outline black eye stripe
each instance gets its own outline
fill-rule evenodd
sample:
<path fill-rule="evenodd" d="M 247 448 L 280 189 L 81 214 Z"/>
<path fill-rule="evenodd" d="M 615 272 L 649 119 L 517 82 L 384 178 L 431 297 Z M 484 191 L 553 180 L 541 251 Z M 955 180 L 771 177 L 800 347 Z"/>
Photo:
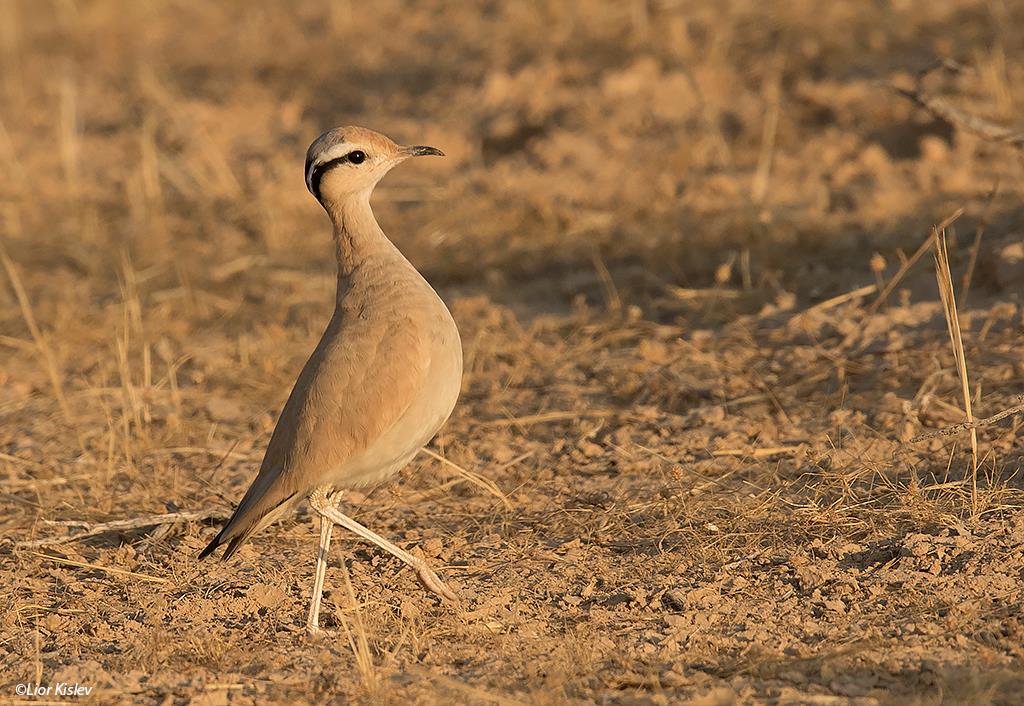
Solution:
<path fill-rule="evenodd" d="M 311 177 L 310 172 L 310 168 L 312 164 L 312 156 L 307 156 L 304 167 L 304 176 L 308 181 Z"/>
<path fill-rule="evenodd" d="M 309 188 L 311 192 L 318 201 L 321 199 L 320 192 L 320 184 L 323 177 L 329 170 L 346 162 L 352 162 L 356 164 L 362 163 L 367 157 L 365 153 L 358 149 L 343 156 L 329 160 L 314 167 L 313 171 L 309 178 Z M 352 159 L 353 155 L 361 156 L 357 161 Z M 307 160 L 306 171 L 309 174 L 309 163 Z"/>
<path fill-rule="evenodd" d="M 318 201 L 320 200 L 320 183 L 325 173 L 331 169 L 347 161 L 347 155 L 327 161 L 318 165 L 314 169 L 310 178 L 310 190 Z"/>

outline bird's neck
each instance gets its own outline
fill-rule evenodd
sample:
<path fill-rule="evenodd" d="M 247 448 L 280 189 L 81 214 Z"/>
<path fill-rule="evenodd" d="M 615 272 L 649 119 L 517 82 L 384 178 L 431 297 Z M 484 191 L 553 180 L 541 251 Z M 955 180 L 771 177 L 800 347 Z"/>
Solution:
<path fill-rule="evenodd" d="M 369 203 L 369 193 L 357 194 L 327 209 L 334 227 L 333 232 L 338 266 L 339 288 L 339 295 L 357 269 L 368 260 L 376 256 L 389 255 L 398 251 L 386 236 L 376 221 Z"/>

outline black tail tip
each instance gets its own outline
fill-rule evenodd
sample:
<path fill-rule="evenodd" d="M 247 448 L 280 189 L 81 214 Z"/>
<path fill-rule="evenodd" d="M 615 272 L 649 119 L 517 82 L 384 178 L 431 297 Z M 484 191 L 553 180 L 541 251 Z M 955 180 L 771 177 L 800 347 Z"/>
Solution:
<path fill-rule="evenodd" d="M 246 536 L 238 536 L 231 539 L 227 542 L 227 546 L 221 558 L 223 560 L 227 560 L 233 556 L 244 542 Z M 198 559 L 202 560 L 213 554 L 215 550 L 224 543 L 223 533 L 219 533 L 198 555 Z"/>
<path fill-rule="evenodd" d="M 220 545 L 220 537 L 219 535 L 216 537 L 199 553 L 198 558 L 199 560 L 203 560 L 212 554 Z"/>

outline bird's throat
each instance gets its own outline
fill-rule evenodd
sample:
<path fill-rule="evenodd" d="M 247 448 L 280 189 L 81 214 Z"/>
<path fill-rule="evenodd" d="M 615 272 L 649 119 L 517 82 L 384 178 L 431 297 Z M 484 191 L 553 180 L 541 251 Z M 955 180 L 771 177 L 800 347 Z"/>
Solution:
<path fill-rule="evenodd" d="M 400 253 L 387 237 L 378 224 L 369 203 L 369 194 L 354 196 L 335 208 L 328 211 L 333 224 L 333 237 L 338 268 L 338 300 L 348 289 L 356 271 L 374 261 L 391 260 L 397 255 L 400 260 L 405 261 Z"/>
<path fill-rule="evenodd" d="M 339 276 L 348 276 L 365 261 L 375 255 L 393 250 L 394 247 L 378 225 L 370 206 L 368 196 L 357 195 L 348 200 L 330 213 L 334 228 L 333 232 Z"/>

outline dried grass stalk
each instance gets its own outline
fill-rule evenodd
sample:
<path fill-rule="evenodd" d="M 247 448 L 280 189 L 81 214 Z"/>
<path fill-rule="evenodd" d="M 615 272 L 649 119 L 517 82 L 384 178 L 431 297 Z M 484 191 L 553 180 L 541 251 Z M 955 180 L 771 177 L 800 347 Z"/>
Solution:
<path fill-rule="evenodd" d="M 438 461 L 444 466 L 451 468 L 459 477 L 483 489 L 500 500 L 507 510 L 512 510 L 513 506 L 510 500 L 493 481 L 478 474 L 468 470 L 462 467 L 430 449 L 424 447 L 419 450 L 425 454 Z"/>
<path fill-rule="evenodd" d="M 936 233 L 940 231 L 944 232 L 946 228 L 958 219 L 964 212 L 964 208 L 960 208 L 931 230 L 928 236 L 911 257 L 903 263 L 895 275 L 884 287 L 877 298 L 869 308 L 869 313 L 875 313 L 886 300 L 909 270 L 928 249 L 934 246 Z"/>
<path fill-rule="evenodd" d="M 972 515 L 977 515 L 977 485 L 978 453 L 977 430 L 974 426 L 974 421 L 966 359 L 956 305 L 953 283 L 948 258 L 945 229 L 937 227 L 933 228 L 932 241 L 934 245 L 934 253 L 937 282 L 960 381 L 966 419 L 966 423 L 970 425 L 970 433 L 972 464 L 971 480 L 972 484 L 971 496 L 972 508 Z"/>

